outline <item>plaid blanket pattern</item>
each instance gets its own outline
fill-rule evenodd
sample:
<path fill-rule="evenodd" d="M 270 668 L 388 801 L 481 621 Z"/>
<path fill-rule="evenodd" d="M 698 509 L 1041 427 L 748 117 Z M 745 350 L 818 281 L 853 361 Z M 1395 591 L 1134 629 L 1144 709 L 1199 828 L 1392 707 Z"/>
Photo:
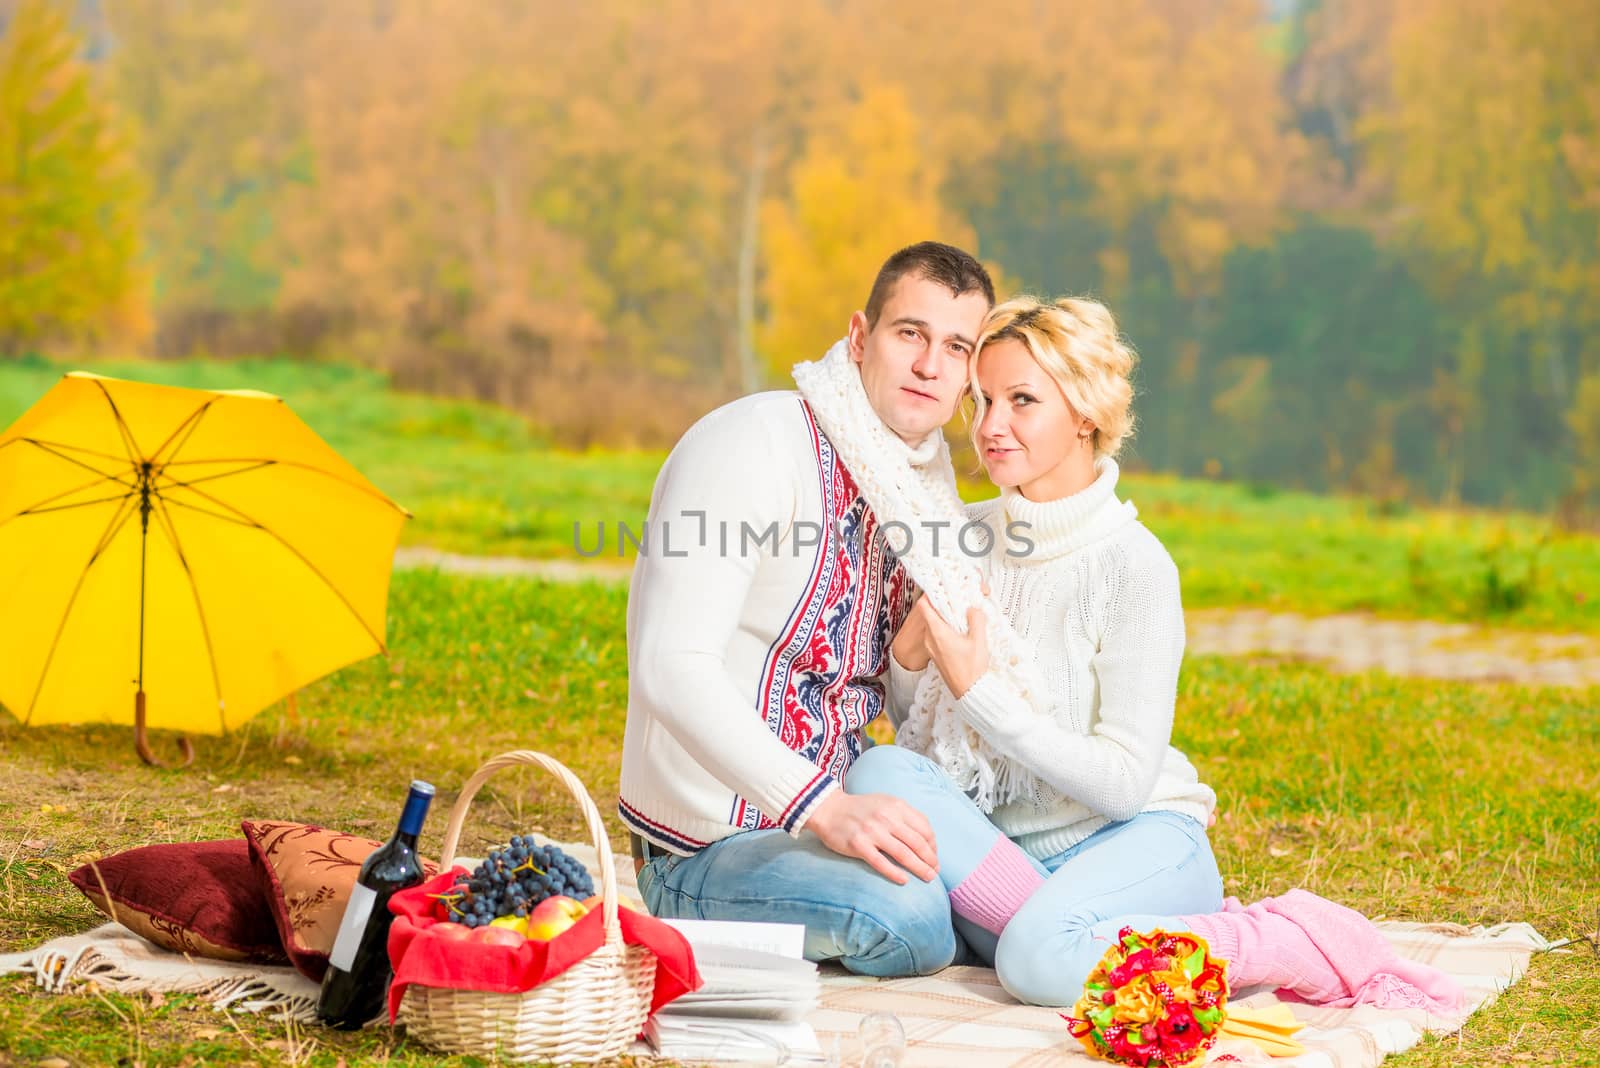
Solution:
<path fill-rule="evenodd" d="M 1083 1052 L 1055 1010 L 1019 1005 L 1004 992 L 991 968 L 955 967 L 932 976 L 878 981 L 827 968 L 821 1006 L 810 1018 L 826 1050 L 847 1042 L 867 1014 L 885 1012 L 898 1016 L 908 1036 L 902 1068 L 1039 1068 L 1072 1064 L 1103 1065 Z M 1389 1054 L 1409 1049 L 1426 1033 L 1448 1034 L 1522 976 L 1533 953 L 1549 945 L 1530 925 L 1519 923 L 1471 929 L 1457 925 L 1384 922 L 1377 926 L 1401 954 L 1449 971 L 1468 991 L 1467 1010 L 1450 1020 L 1421 1012 L 1379 1010 L 1364 1006 L 1342 1009 L 1290 1004 L 1303 1029 L 1294 1036 L 1307 1050 L 1293 1058 L 1270 1059 L 1254 1045 L 1236 1040 L 1221 1042 L 1212 1052 L 1211 1063 L 1273 1064 L 1281 1068 L 1371 1068 Z M 1280 1000 L 1270 991 L 1239 991 L 1239 1003 L 1262 1008 Z"/>

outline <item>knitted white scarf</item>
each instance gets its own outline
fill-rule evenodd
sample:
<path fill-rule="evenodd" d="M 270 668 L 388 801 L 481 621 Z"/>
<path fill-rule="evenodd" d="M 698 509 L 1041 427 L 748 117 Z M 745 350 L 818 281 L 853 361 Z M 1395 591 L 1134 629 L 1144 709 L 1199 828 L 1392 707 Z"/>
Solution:
<path fill-rule="evenodd" d="M 964 634 L 968 607 L 980 605 L 986 614 L 990 667 L 1008 687 L 1025 695 L 1046 692 L 1031 653 L 1000 609 L 982 594 L 980 567 L 956 547 L 956 534 L 968 520 L 956 488 L 948 447 L 937 429 L 923 446 L 913 450 L 886 426 L 871 405 L 845 340 L 839 342 L 820 360 L 796 365 L 792 372 L 800 392 L 873 511 L 881 529 L 891 523 L 905 524 L 891 545 L 910 542 L 898 555 L 915 581 L 949 625 Z M 957 713 L 955 699 L 937 669 L 924 672 L 907 718 L 896 734 L 897 743 L 933 759 L 986 813 L 1001 804 L 1022 800 L 1036 802 L 1053 791 L 1027 769 L 995 752 Z M 940 523 L 938 553 L 934 552 L 934 527 Z"/>

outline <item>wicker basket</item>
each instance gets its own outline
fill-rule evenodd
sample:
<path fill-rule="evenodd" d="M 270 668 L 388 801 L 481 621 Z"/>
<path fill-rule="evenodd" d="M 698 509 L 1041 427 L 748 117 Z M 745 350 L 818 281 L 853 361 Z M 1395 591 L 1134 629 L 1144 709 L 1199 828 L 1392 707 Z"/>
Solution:
<path fill-rule="evenodd" d="M 540 752 L 521 750 L 501 754 L 484 763 L 467 782 L 450 813 L 441 856 L 441 871 L 450 868 L 467 810 L 478 789 L 496 770 L 519 765 L 539 766 L 557 777 L 581 806 L 599 862 L 605 941 L 589 957 L 533 989 L 518 994 L 408 985 L 397 1016 L 421 1042 L 444 1051 L 486 1055 L 512 1062 L 589 1062 L 617 1056 L 629 1046 L 644 1024 L 652 998 L 657 960 L 649 949 L 623 943 L 618 918 L 618 899 L 612 852 L 599 814 L 582 783 L 563 764 Z"/>

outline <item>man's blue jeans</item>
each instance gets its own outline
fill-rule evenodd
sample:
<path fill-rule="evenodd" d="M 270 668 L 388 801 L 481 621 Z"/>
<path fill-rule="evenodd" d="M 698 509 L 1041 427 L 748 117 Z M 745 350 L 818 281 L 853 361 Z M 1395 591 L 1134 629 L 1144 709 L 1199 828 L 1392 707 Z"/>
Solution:
<path fill-rule="evenodd" d="M 951 964 L 957 950 L 947 890 L 939 879 L 926 883 L 912 875 L 905 886 L 895 885 L 859 860 L 834 853 L 811 834 L 792 839 L 785 831 L 776 829 L 736 833 L 688 857 L 669 855 L 652 858 L 638 874 L 639 889 L 652 915 L 667 918 L 801 923 L 806 927 L 805 955 L 813 961 L 835 960 L 858 974 L 886 977 L 931 974 Z"/>
<path fill-rule="evenodd" d="M 1182 931 L 1177 915 L 1210 913 L 1222 907 L 1222 882 L 1204 827 L 1191 817 L 1153 810 L 1106 826 L 1062 853 L 1032 864 L 1046 881 L 1014 916 L 999 938 L 957 916 L 954 927 L 979 958 L 995 965 L 1002 985 L 1020 1001 L 1043 1005 L 1072 1005 L 1082 993 L 1085 981 L 1124 924 L 1145 932 L 1156 927 Z M 934 763 L 898 746 L 877 746 L 857 759 L 843 784 L 851 794 L 882 793 L 900 797 L 926 815 L 935 833 L 942 886 L 952 890 L 983 861 L 1001 833 Z"/>

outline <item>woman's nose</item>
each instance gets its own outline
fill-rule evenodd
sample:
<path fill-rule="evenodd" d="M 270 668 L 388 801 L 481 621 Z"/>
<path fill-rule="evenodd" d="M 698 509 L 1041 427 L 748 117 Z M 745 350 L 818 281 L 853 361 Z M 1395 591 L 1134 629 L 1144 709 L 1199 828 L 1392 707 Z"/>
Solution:
<path fill-rule="evenodd" d="M 996 405 L 990 405 L 986 411 L 984 416 L 980 421 L 979 427 L 980 437 L 996 437 L 1005 430 L 1005 418 L 1000 408 Z"/>

